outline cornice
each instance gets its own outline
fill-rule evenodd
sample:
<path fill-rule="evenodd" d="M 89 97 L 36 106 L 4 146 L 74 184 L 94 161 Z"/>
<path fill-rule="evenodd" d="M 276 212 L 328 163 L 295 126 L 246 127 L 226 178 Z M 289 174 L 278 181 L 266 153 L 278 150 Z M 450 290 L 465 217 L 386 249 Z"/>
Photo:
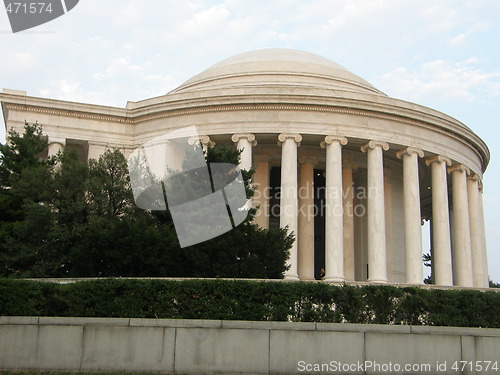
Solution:
<path fill-rule="evenodd" d="M 255 110 L 303 111 L 348 114 L 394 121 L 405 124 L 421 126 L 423 125 L 437 127 L 449 133 L 454 133 L 448 128 L 439 126 L 433 123 L 411 119 L 406 117 L 364 109 L 350 108 L 334 105 L 298 104 L 265 103 L 261 104 L 231 104 L 196 106 L 190 108 L 176 109 L 164 109 L 154 113 L 134 115 L 130 113 L 126 116 L 111 115 L 85 111 L 60 109 L 37 106 L 25 104 L 16 104 L 6 103 L 6 109 L 60 116 L 102 121 L 114 122 L 130 124 L 137 124 L 158 119 L 179 116 L 204 113 Z"/>
<path fill-rule="evenodd" d="M 38 113 L 57 116 L 68 117 L 92 120 L 123 123 L 130 124 L 134 124 L 134 119 L 126 116 L 121 116 L 101 114 L 76 110 L 71 110 L 51 108 L 31 105 L 25 104 L 17 104 L 7 103 L 5 107 L 9 110 L 14 110 L 27 112 Z"/>
<path fill-rule="evenodd" d="M 6 94 L 2 95 L 1 99 L 8 110 L 21 111 L 88 120 L 110 122 L 129 125 L 134 125 L 150 121 L 178 116 L 236 111 L 302 111 L 330 113 L 352 115 L 373 118 L 440 131 L 466 144 L 477 152 L 485 169 L 489 161 L 490 153 L 485 143 L 474 132 L 458 121 L 454 122 L 446 114 L 441 118 L 434 114 L 434 110 L 429 113 L 420 112 L 414 109 L 397 106 L 392 107 L 387 103 L 374 102 L 352 98 L 302 97 L 285 96 L 287 100 L 322 100 L 323 104 L 301 103 L 227 103 L 223 104 L 215 103 L 219 98 L 208 98 L 188 99 L 164 103 L 132 109 L 127 109 L 58 101 L 49 101 L 44 99 L 29 97 L 25 104 L 9 102 Z M 52 102 L 65 106 L 77 105 L 76 109 L 47 107 Z M 100 111 L 115 111 L 124 113 L 123 116 L 103 113 Z M 251 100 L 266 100 L 266 96 L 249 98 Z M 383 100 L 393 100 L 397 103 L 402 101 L 384 96 Z M 423 117 L 423 119 L 411 118 L 412 115 Z M 364 106 L 373 106 L 373 109 L 360 108 Z M 422 107 L 416 104 L 409 103 L 417 108 Z M 324 104 L 328 100 L 332 104 Z M 227 96 L 227 102 L 232 98 Z M 84 107 L 90 109 L 85 112 Z M 245 100 L 240 97 L 236 100 Z M 355 108 L 349 107 L 351 103 Z"/>

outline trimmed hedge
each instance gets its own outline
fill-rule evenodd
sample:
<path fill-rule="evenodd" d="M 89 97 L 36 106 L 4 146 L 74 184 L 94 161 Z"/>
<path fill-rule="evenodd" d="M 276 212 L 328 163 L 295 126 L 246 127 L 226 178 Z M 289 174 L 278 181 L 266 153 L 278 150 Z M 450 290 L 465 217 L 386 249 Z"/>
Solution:
<path fill-rule="evenodd" d="M 377 324 L 400 324 L 500 328 L 500 293 L 468 290 L 431 290 L 413 287 L 397 287 L 381 285 L 357 286 L 335 286 L 322 283 L 294 282 L 275 282 L 211 280 L 189 280 L 179 281 L 157 280 L 109 279 L 86 281 L 69 284 L 61 284 L 9 279 L 0 279 L 0 316 L 114 317 L 192 319 L 205 319 L 269 321 L 322 322 Z"/>

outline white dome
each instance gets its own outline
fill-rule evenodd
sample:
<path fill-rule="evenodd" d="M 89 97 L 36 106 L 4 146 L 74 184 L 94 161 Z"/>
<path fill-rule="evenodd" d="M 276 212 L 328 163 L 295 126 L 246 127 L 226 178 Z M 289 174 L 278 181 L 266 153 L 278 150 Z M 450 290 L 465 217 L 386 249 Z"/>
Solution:
<path fill-rule="evenodd" d="M 288 49 L 276 49 L 263 49 L 242 53 L 223 60 L 190 79 L 170 93 L 190 92 L 199 90 L 222 89 L 244 87 L 307 87 L 323 89 L 339 90 L 384 95 L 386 95 L 378 90 L 369 83 L 338 64 L 323 57 L 303 51 Z"/>

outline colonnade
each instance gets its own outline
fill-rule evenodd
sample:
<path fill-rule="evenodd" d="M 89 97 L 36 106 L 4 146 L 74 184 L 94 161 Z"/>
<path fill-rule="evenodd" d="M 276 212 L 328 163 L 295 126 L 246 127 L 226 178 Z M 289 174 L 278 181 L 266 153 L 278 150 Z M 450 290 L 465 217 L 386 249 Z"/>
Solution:
<path fill-rule="evenodd" d="M 443 286 L 488 287 L 488 276 L 484 216 L 482 198 L 482 184 L 479 177 L 462 164 L 452 164 L 450 159 L 442 155 L 434 155 L 425 159 L 425 164 L 431 168 L 432 214 L 431 225 L 433 278 L 434 284 Z M 303 137 L 296 133 L 281 133 L 276 137 L 281 149 L 281 172 L 280 227 L 286 227 L 297 236 L 290 252 L 285 278 L 293 280 L 314 280 L 314 217 L 306 212 L 298 212 L 301 206 L 314 207 L 313 189 L 314 167 L 318 162 L 315 156 L 298 156 L 298 149 Z M 318 146 L 326 150 L 325 193 L 325 281 L 334 282 L 354 281 L 354 226 L 352 181 L 353 177 L 353 165 L 342 161 L 342 147 L 349 143 L 346 137 L 327 134 Z M 367 228 L 368 282 L 388 283 L 384 194 L 384 152 L 389 150 L 388 143 L 369 139 L 360 149 L 367 157 Z M 422 284 L 423 273 L 419 168 L 418 159 L 424 157 L 424 150 L 409 146 L 396 151 L 396 157 L 402 160 L 403 168 L 405 263 L 406 283 L 411 284 Z M 231 139 L 241 151 L 240 168 L 245 169 L 255 168 L 254 183 L 256 188 L 262 190 L 269 187 L 270 158 L 266 155 L 252 155 L 252 147 L 258 144 L 255 135 L 251 133 L 232 134 Z M 269 202 L 263 193 L 258 198 L 254 198 L 254 205 L 260 207 L 260 213 L 254 221 L 263 228 L 269 228 Z M 49 139 L 48 155 L 52 156 L 65 149 L 65 139 Z M 450 219 L 450 206 L 448 200 L 448 174 L 451 178 L 452 194 L 452 214 Z M 208 135 L 198 138 L 205 148 L 215 145 Z M 308 189 L 304 197 L 299 197 L 298 187 Z M 297 175 L 300 168 L 300 181 Z"/>
<path fill-rule="evenodd" d="M 431 168 L 432 216 L 432 247 L 434 284 L 443 286 L 488 287 L 488 276 L 484 219 L 482 200 L 482 186 L 478 175 L 471 173 L 469 168 L 461 164 L 452 164 L 450 159 L 442 155 L 434 155 L 425 159 L 425 164 Z M 348 210 L 352 208 L 352 166 L 343 166 L 342 149 L 348 142 L 346 137 L 328 134 L 319 145 L 326 150 L 325 273 L 324 281 L 339 282 L 354 280 L 354 248 L 353 215 L 348 215 Z M 315 157 L 297 157 L 302 135 L 294 133 L 280 133 L 277 141 L 281 148 L 281 182 L 280 227 L 287 227 L 297 235 L 288 260 L 289 269 L 284 276 L 288 279 L 298 279 L 305 280 L 314 278 L 314 221 L 307 213 L 299 212 L 299 206 L 313 204 L 312 194 L 305 194 L 307 198 L 299 197 L 297 193 L 300 186 L 312 190 L 314 166 L 317 162 Z M 367 155 L 367 212 L 368 282 L 388 283 L 386 256 L 386 229 L 384 197 L 384 152 L 389 150 L 389 145 L 385 142 L 370 140 L 359 149 Z M 404 226 L 406 277 L 407 284 L 422 284 L 423 271 L 419 169 L 418 159 L 424 157 L 424 150 L 409 146 L 396 151 L 396 155 L 403 163 Z M 256 169 L 255 182 L 257 188 L 269 186 L 269 160 L 258 156 L 252 161 L 252 146 L 256 144 L 255 135 L 248 133 L 232 135 L 232 140 L 242 152 L 241 167 L 246 169 L 253 165 Z M 261 194 L 261 200 L 254 202 L 264 211 L 255 221 L 265 228 L 269 213 L 268 202 Z M 451 178 L 453 215 L 450 222 L 450 208 L 448 200 L 448 174 Z M 300 181 L 297 175 L 300 162 Z"/>
<path fill-rule="evenodd" d="M 113 145 L 108 143 L 96 141 L 78 141 L 85 144 L 86 151 L 82 157 L 82 161 L 85 156 L 87 160 L 92 159 L 97 159 L 109 149 L 118 148 L 123 152 L 125 157 L 128 157 L 133 150 L 130 148 L 126 148 L 122 145 Z M 58 152 L 62 152 L 66 149 L 71 147 L 71 143 L 67 139 L 63 138 L 49 137 L 48 142 L 48 152 L 47 156 L 54 156 L 58 154 Z"/>

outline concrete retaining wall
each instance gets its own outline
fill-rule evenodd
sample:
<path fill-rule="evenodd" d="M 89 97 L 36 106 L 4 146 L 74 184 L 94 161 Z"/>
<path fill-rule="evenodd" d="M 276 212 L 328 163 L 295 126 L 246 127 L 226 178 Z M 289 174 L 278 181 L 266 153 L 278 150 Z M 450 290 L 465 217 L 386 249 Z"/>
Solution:
<path fill-rule="evenodd" d="M 127 371 L 189 374 L 230 373 L 278 374 L 311 373 L 390 373 L 394 373 L 463 374 L 482 373 L 500 374 L 500 329 L 370 325 L 309 323 L 134 319 L 18 317 L 0 317 L 0 369 L 24 369 L 82 371 Z M 489 371 L 484 371 L 486 361 L 492 361 Z M 468 361 L 463 372 L 459 361 Z M 406 365 L 426 367 L 408 369 Z M 458 364 L 460 372 L 453 369 L 454 364 Z M 494 360 L 499 368 L 495 371 Z M 475 371 L 481 366 L 483 371 Z"/>

